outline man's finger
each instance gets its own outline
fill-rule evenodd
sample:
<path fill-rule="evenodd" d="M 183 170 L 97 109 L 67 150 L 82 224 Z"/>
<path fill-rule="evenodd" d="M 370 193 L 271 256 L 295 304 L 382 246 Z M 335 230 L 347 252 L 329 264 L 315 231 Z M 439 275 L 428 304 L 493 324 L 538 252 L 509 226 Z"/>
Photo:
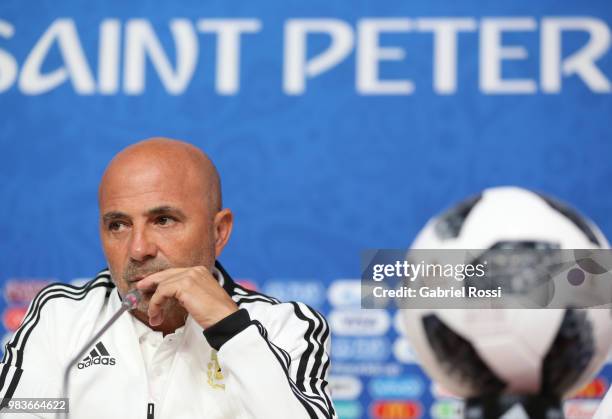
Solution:
<path fill-rule="evenodd" d="M 173 298 L 176 292 L 176 288 L 173 284 L 163 283 L 158 286 L 149 303 L 148 314 L 151 325 L 155 326 L 159 324 L 163 321 L 163 306 L 168 298 Z M 161 317 L 159 323 L 155 324 L 152 323 L 153 320 L 158 320 L 159 317 Z"/>
<path fill-rule="evenodd" d="M 136 283 L 136 287 L 141 290 L 155 289 L 158 284 L 167 280 L 174 276 L 179 275 L 186 269 L 184 268 L 170 268 L 165 270 L 154 273 L 140 280 Z"/>

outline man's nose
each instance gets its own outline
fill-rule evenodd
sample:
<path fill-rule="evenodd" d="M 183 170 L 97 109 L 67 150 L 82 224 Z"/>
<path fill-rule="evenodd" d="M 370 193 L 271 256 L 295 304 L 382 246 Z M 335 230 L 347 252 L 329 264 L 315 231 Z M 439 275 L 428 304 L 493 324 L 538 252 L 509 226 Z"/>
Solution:
<path fill-rule="evenodd" d="M 130 258 L 136 261 L 145 261 L 150 258 L 155 258 L 157 251 L 157 247 L 155 243 L 147 232 L 146 229 L 134 227 L 132 231 L 129 248 L 129 254 Z"/>

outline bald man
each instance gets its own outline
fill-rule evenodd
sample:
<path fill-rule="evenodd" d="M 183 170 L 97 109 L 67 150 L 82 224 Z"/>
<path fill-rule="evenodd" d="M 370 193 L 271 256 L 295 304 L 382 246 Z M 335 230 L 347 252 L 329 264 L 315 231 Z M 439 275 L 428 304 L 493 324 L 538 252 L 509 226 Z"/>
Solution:
<path fill-rule="evenodd" d="M 250 418 L 273 419 L 336 418 L 326 381 L 329 362 L 329 328 L 320 314 L 301 303 L 281 303 L 276 299 L 245 289 L 234 282 L 217 260 L 228 241 L 232 230 L 233 218 L 230 209 L 223 209 L 219 176 L 212 162 L 201 150 L 185 142 L 155 137 L 130 146 L 115 156 L 106 169 L 99 186 L 100 235 L 108 267 L 82 288 L 55 283 L 41 291 L 32 303 L 21 326 L 7 345 L 0 375 L 0 398 L 59 398 L 64 368 L 91 336 L 119 309 L 123 297 L 132 290 L 140 290 L 143 297 L 137 308 L 119 319 L 71 372 L 69 409 L 73 418 Z M 54 417 L 41 412 L 30 411 L 30 417 Z M 14 417 L 29 417 L 24 412 Z"/>

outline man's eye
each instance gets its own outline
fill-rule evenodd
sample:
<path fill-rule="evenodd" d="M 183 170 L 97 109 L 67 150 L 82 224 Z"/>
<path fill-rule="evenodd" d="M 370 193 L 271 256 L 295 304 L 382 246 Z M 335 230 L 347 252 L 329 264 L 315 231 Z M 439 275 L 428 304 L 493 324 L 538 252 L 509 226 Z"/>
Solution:
<path fill-rule="evenodd" d="M 113 231 L 119 231 L 123 228 L 121 227 L 125 227 L 125 224 L 121 222 L 117 221 L 113 221 L 108 224 L 108 230 Z"/>
<path fill-rule="evenodd" d="M 172 224 L 176 221 L 173 217 L 167 216 L 161 216 L 156 219 L 156 224 L 164 226 L 167 226 Z"/>

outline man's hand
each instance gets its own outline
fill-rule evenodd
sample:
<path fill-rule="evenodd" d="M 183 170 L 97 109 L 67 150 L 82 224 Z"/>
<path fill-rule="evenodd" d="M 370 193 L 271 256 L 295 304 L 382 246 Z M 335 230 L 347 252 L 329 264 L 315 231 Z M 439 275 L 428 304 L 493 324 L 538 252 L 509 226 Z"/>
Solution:
<path fill-rule="evenodd" d="M 164 317 L 163 308 L 166 301 L 172 298 L 177 300 L 199 325 L 205 329 L 209 327 L 238 310 L 237 306 L 221 286 L 208 269 L 202 266 L 183 268 L 171 268 L 152 274 L 137 282 L 136 288 L 144 292 L 155 291 L 149 303 L 148 315 L 151 326 L 159 326 L 163 321 Z"/>

